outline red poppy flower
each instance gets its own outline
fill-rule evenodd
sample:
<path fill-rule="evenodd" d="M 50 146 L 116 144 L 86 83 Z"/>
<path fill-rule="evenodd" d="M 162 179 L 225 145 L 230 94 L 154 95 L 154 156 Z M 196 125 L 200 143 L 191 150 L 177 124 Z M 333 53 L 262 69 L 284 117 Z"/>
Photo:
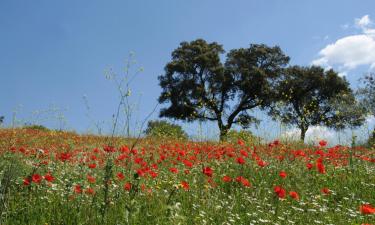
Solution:
<path fill-rule="evenodd" d="M 313 168 L 313 164 L 309 163 L 307 163 L 306 166 L 308 170 L 311 170 Z"/>
<path fill-rule="evenodd" d="M 232 178 L 228 176 L 224 176 L 222 179 L 223 182 L 231 182 L 232 180 Z"/>
<path fill-rule="evenodd" d="M 94 163 L 90 164 L 87 166 L 91 169 L 97 168 L 95 167 L 98 166 Z"/>
<path fill-rule="evenodd" d="M 297 192 L 293 191 L 290 191 L 289 194 L 289 196 L 296 200 L 299 200 L 299 196 Z"/>
<path fill-rule="evenodd" d="M 247 157 L 248 157 L 248 152 L 247 152 L 243 150 L 241 150 L 240 153 L 242 156 Z"/>
<path fill-rule="evenodd" d="M 286 194 L 285 188 L 284 190 L 281 186 L 275 186 L 274 188 L 274 192 L 276 193 L 279 198 L 285 198 Z"/>
<path fill-rule="evenodd" d="M 94 195 L 95 193 L 94 189 L 89 187 L 89 189 L 88 187 L 85 191 L 86 194 L 90 195 Z"/>
<path fill-rule="evenodd" d="M 360 212 L 363 214 L 375 214 L 375 207 L 371 206 L 373 205 L 367 204 L 363 204 L 365 205 L 361 205 L 360 208 Z"/>
<path fill-rule="evenodd" d="M 184 189 L 187 190 L 191 187 L 189 185 L 186 181 L 182 181 L 181 184 Z"/>
<path fill-rule="evenodd" d="M 321 147 L 323 147 L 327 145 L 327 141 L 323 140 L 319 141 L 320 148 Z"/>
<path fill-rule="evenodd" d="M 125 177 L 123 173 L 122 172 L 118 172 L 116 175 L 119 180 L 123 180 Z"/>
<path fill-rule="evenodd" d="M 149 173 L 152 178 L 156 178 L 158 175 L 159 174 L 153 171 L 150 171 Z"/>
<path fill-rule="evenodd" d="M 33 174 L 32 177 L 32 182 L 39 184 L 41 182 L 42 178 L 42 176 L 38 174 Z"/>
<path fill-rule="evenodd" d="M 132 187 L 132 184 L 129 182 L 128 182 L 124 184 L 124 188 L 126 191 L 130 191 Z"/>
<path fill-rule="evenodd" d="M 236 163 L 243 165 L 241 164 L 245 164 L 245 159 L 241 157 L 238 157 L 236 161 L 238 162 Z"/>
<path fill-rule="evenodd" d="M 47 173 L 44 177 L 44 179 L 48 181 L 48 182 L 52 182 L 55 178 L 49 173 Z"/>
<path fill-rule="evenodd" d="M 193 166 L 193 162 L 192 164 L 191 162 L 187 160 L 183 160 L 184 165 L 190 168 Z"/>
<path fill-rule="evenodd" d="M 212 177 L 213 173 L 213 170 L 209 167 L 204 167 L 203 169 L 203 173 L 207 176 L 210 177 Z"/>
<path fill-rule="evenodd" d="M 116 150 L 114 147 L 110 146 L 104 146 L 103 150 L 106 152 L 111 153 L 115 152 Z"/>
<path fill-rule="evenodd" d="M 87 178 L 88 182 L 93 183 L 97 182 L 96 181 L 95 177 L 91 176 L 92 175 L 87 175 Z"/>
<path fill-rule="evenodd" d="M 263 167 L 265 167 L 267 164 L 262 160 L 258 160 L 257 162 L 258 166 Z"/>
<path fill-rule="evenodd" d="M 246 187 L 250 187 L 251 185 L 252 184 L 248 181 L 249 180 L 241 176 L 240 176 L 236 178 L 236 181 L 240 183 L 244 186 Z"/>
<path fill-rule="evenodd" d="M 31 182 L 29 178 L 24 178 L 23 183 L 25 186 L 31 185 L 30 184 Z"/>
<path fill-rule="evenodd" d="M 81 185 L 78 184 L 74 186 L 74 192 L 78 194 L 82 193 Z"/>
<path fill-rule="evenodd" d="M 57 158 L 63 162 L 67 161 L 73 156 L 69 153 L 59 153 L 61 154 L 57 155 Z"/>
<path fill-rule="evenodd" d="M 324 174 L 326 173 L 325 167 L 322 161 L 318 159 L 316 165 L 317 168 L 319 173 Z"/>
<path fill-rule="evenodd" d="M 178 169 L 173 167 L 169 169 L 170 171 L 171 172 L 177 174 L 178 173 Z"/>
<path fill-rule="evenodd" d="M 326 187 L 324 188 L 322 188 L 321 191 L 322 193 L 327 195 L 330 194 L 330 190 Z"/>
<path fill-rule="evenodd" d="M 238 139 L 237 143 L 239 144 L 237 145 L 244 146 L 245 144 L 245 143 L 242 139 Z"/>
<path fill-rule="evenodd" d="M 287 177 L 287 173 L 284 171 L 280 171 L 279 174 L 280 177 L 284 179 L 285 178 Z"/>

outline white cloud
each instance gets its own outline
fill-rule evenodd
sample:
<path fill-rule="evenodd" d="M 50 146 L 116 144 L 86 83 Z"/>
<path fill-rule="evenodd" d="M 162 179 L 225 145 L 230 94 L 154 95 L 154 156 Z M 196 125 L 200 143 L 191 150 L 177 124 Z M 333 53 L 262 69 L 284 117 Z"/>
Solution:
<path fill-rule="evenodd" d="M 362 30 L 362 34 L 348 36 L 338 39 L 336 42 L 329 44 L 325 47 L 319 52 L 319 58 L 315 59 L 311 64 L 322 66 L 328 68 L 332 67 L 336 68 L 344 75 L 350 70 L 357 68 L 359 66 L 368 66 L 372 69 L 375 69 L 375 29 L 371 28 L 373 23 L 368 15 L 366 15 L 361 18 L 355 20 L 355 25 Z"/>
<path fill-rule="evenodd" d="M 357 18 L 355 19 L 355 23 L 358 27 L 363 28 L 367 27 L 372 24 L 372 20 L 371 22 L 369 15 L 366 15 L 361 18 Z"/>
<path fill-rule="evenodd" d="M 308 129 L 306 133 L 305 139 L 305 143 L 312 143 L 316 144 L 317 143 L 321 140 L 326 140 L 331 145 L 333 145 L 338 144 L 336 132 L 322 126 L 313 126 Z M 300 130 L 297 128 L 293 128 L 281 135 L 284 138 L 296 140 L 298 140 L 300 136 Z"/>
<path fill-rule="evenodd" d="M 370 125 L 375 125 L 375 116 L 371 115 L 367 117 L 366 118 L 366 122 Z"/>

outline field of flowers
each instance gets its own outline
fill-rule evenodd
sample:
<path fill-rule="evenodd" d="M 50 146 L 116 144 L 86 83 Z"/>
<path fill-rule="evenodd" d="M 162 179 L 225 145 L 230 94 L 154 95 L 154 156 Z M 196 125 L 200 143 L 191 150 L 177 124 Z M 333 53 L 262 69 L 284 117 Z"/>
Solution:
<path fill-rule="evenodd" d="M 134 140 L 73 134 L 68 132 L 42 131 L 26 129 L 1 129 L 0 134 L 0 224 L 200 224 L 375 224 L 375 149 L 351 148 L 342 146 L 328 147 L 326 142 L 322 140 L 314 146 L 283 143 L 277 140 L 267 144 L 257 145 L 239 140 L 236 144 L 184 142 L 142 139 L 133 147 Z"/>

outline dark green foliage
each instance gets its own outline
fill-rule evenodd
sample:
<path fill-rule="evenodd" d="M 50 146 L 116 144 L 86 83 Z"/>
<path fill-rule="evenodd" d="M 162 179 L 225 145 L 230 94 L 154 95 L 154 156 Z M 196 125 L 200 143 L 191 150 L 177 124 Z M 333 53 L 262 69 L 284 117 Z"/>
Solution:
<path fill-rule="evenodd" d="M 281 120 L 283 123 L 295 125 L 301 130 L 301 140 L 304 140 L 305 134 L 310 126 L 321 125 L 337 129 L 342 129 L 348 126 L 352 127 L 359 126 L 364 122 L 364 111 L 363 107 L 358 106 L 348 82 L 342 78 L 333 70 L 324 71 L 324 69 L 316 66 L 308 67 L 293 66 L 286 69 L 277 87 L 279 102 L 272 107 L 269 114 L 275 119 Z"/>
<path fill-rule="evenodd" d="M 0 126 L 4 121 L 4 116 L 0 116 Z"/>
<path fill-rule="evenodd" d="M 165 65 L 165 74 L 159 76 L 160 85 L 163 89 L 159 99 L 159 103 L 169 103 L 169 107 L 161 109 L 160 116 L 178 119 L 191 122 L 195 120 L 206 121 L 216 121 L 220 130 L 221 140 L 235 123 L 245 128 L 258 120 L 250 114 L 250 110 L 256 108 L 267 108 L 274 100 L 275 95 L 274 90 L 275 82 L 283 67 L 288 63 L 289 59 L 278 47 L 271 47 L 261 44 L 252 44 L 247 48 L 234 49 L 228 53 L 225 63 L 220 62 L 220 55 L 224 53 L 222 46 L 215 42 L 209 43 L 201 39 L 190 42 L 182 42 L 179 47 L 172 52 L 172 60 Z"/>
<path fill-rule="evenodd" d="M 29 129 L 44 131 L 48 131 L 51 130 L 46 127 L 42 125 L 38 125 L 34 124 L 32 125 L 28 125 L 24 126 L 24 128 Z"/>
<path fill-rule="evenodd" d="M 145 134 L 148 136 L 162 138 L 168 138 L 186 140 L 188 139 L 188 136 L 182 128 L 181 126 L 174 124 L 172 124 L 166 121 L 162 120 L 157 120 L 153 121 L 148 121 L 148 126 L 145 131 Z"/>
<path fill-rule="evenodd" d="M 367 142 L 367 145 L 370 147 L 374 147 L 375 149 L 375 127 L 372 132 L 372 134 L 369 138 Z"/>

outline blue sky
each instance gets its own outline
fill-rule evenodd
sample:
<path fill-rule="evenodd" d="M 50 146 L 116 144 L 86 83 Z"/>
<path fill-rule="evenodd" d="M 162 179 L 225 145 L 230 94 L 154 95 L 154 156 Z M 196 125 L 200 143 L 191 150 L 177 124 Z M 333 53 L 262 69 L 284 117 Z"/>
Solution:
<path fill-rule="evenodd" d="M 37 120 L 49 126 L 58 126 L 58 120 L 42 113 L 36 118 L 35 110 L 50 110 L 52 106 L 61 110 L 67 122 L 66 127 L 83 133 L 94 126 L 86 116 L 87 112 L 82 96 L 86 95 L 91 108 L 90 115 L 95 121 L 105 121 L 104 129 L 108 128 L 118 100 L 118 96 L 113 84 L 104 78 L 104 72 L 110 68 L 119 75 L 123 74 L 126 59 L 132 50 L 138 63 L 132 68 L 143 67 L 145 71 L 137 76 L 132 85 L 133 101 L 136 105 L 133 122 L 139 121 L 151 111 L 160 93 L 157 76 L 163 73 L 164 66 L 170 59 L 170 54 L 181 42 L 202 38 L 222 44 L 227 51 L 234 48 L 246 47 L 251 43 L 264 43 L 270 45 L 279 45 L 291 59 L 291 64 L 309 65 L 313 62 L 328 67 L 333 67 L 346 76 L 355 88 L 360 76 L 374 66 L 375 56 L 370 53 L 375 47 L 372 18 L 375 18 L 375 1 L 331 0 L 302 1 L 298 0 L 240 1 L 198 0 L 184 1 L 180 0 L 94 1 L 68 1 L 34 0 L 36 1 L 0 0 L 0 7 L 0 102 L 0 113 L 6 117 L 6 126 L 11 123 L 13 111 L 17 110 L 17 117 L 23 122 Z M 215 132 L 216 124 L 204 124 L 204 130 Z M 185 125 L 189 133 L 196 131 L 197 125 Z M 268 128 L 270 123 L 264 122 L 264 129 L 273 130 Z M 157 111 L 151 118 L 157 118 Z M 266 121 L 270 120 L 258 113 Z M 358 60 L 350 64 L 353 59 Z"/>

